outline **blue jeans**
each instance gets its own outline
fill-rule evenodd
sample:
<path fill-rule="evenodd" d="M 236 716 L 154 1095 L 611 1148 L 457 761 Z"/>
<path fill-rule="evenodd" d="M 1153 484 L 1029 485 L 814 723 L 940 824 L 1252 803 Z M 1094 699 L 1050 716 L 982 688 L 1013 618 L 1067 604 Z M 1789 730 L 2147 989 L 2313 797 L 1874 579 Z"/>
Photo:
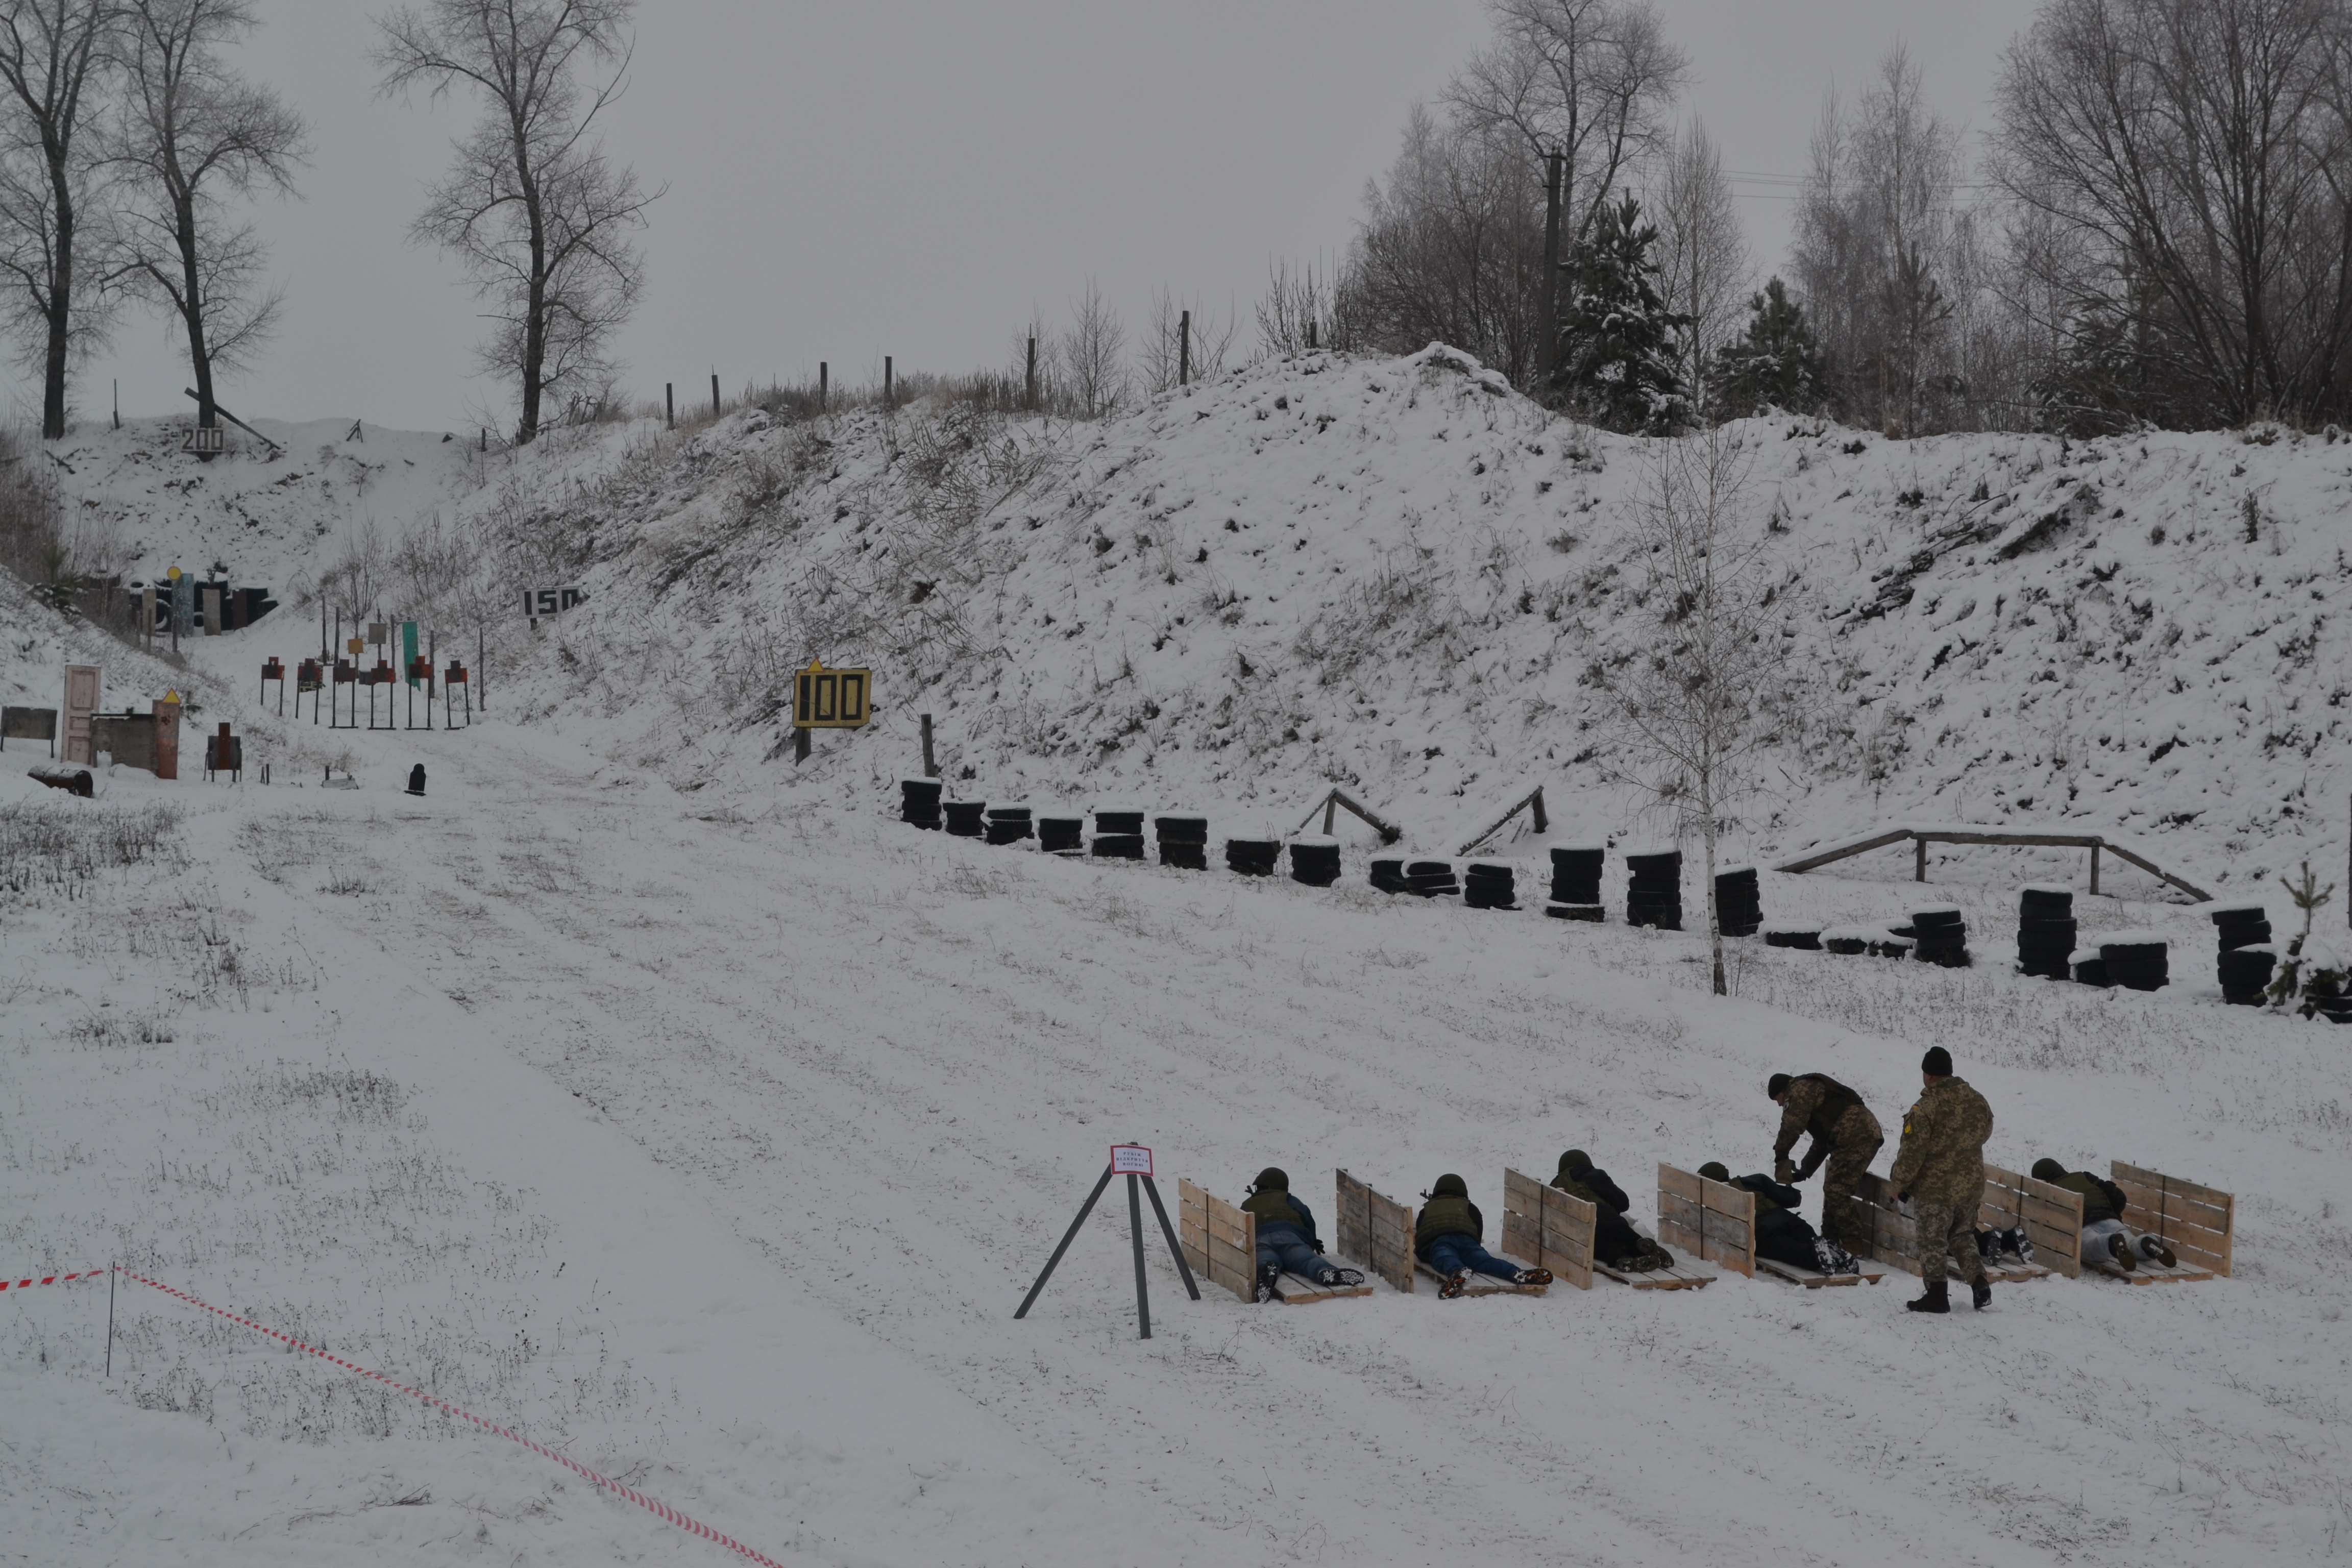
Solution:
<path fill-rule="evenodd" d="M 1312 1281 L 1328 1266 L 1295 1228 L 1285 1226 L 1259 1232 L 1255 1258 L 1259 1268 L 1277 1264 L 1285 1271 Z"/>
<path fill-rule="evenodd" d="M 1518 1266 L 1496 1258 L 1487 1252 L 1477 1240 L 1468 1235 L 1454 1234 L 1439 1237 L 1430 1244 L 1423 1256 L 1428 1263 L 1442 1274 L 1448 1276 L 1465 1270 L 1505 1279 L 1514 1279 L 1520 1270 Z"/>

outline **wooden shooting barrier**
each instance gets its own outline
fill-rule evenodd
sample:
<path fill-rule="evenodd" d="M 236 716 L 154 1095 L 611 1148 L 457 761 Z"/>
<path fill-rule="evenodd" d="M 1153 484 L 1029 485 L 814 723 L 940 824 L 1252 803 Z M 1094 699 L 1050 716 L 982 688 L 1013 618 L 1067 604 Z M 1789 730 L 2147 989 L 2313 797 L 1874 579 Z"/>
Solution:
<path fill-rule="evenodd" d="M 1413 1291 L 1416 1265 L 1413 1241 L 1414 1210 L 1381 1196 L 1341 1169 L 1337 1173 L 1336 1228 L 1337 1246 L 1343 1256 L 1361 1262 L 1367 1269 L 1405 1294 Z"/>
<path fill-rule="evenodd" d="M 1557 1280 L 1590 1290 L 1592 1281 L 1597 1205 L 1541 1184 L 1508 1167 L 1504 1173 L 1505 1204 L 1502 1234 L 1502 1250 L 1533 1266 L 1549 1269 Z"/>
<path fill-rule="evenodd" d="M 2053 1271 L 2071 1277 L 2079 1276 L 2083 1198 L 2072 1191 L 1988 1164 L 1986 1194 L 1977 1219 L 1978 1226 L 2002 1228 L 2021 1221 L 2037 1255 L 2033 1266 L 2010 1260 L 2000 1267 L 1986 1264 L 1987 1279 L 2006 1282 L 2023 1282 Z M 1867 1212 L 1872 1258 L 1913 1275 L 1923 1273 L 1915 1219 L 1900 1211 L 1893 1186 L 1876 1173 L 1865 1173 L 1858 1184 L 1856 1197 Z M 1957 1268 L 1948 1271 L 1965 1277 L 1968 1270 Z"/>
<path fill-rule="evenodd" d="M 1212 1195 L 1190 1181 L 1179 1179 L 1180 1232 L 1182 1251 L 1196 1274 L 1233 1291 L 1241 1300 L 1254 1303 L 1257 1216 Z M 1370 1285 L 1326 1287 L 1286 1272 L 1276 1282 L 1277 1300 L 1289 1304 L 1307 1304 L 1328 1300 L 1370 1296 Z"/>
<path fill-rule="evenodd" d="M 1755 1194 L 1746 1189 L 1713 1181 L 1661 1163 L 1658 1174 L 1658 1232 L 1661 1244 L 1682 1249 L 1707 1262 L 1752 1279 L 1755 1270 L 1754 1242 Z"/>
<path fill-rule="evenodd" d="M 2093 1260 L 2101 1272 L 2137 1284 L 2197 1281 L 2231 1274 L 2234 1199 L 2231 1194 L 2118 1161 L 2111 1161 L 2111 1179 L 2125 1191 L 2128 1205 L 2124 1219 L 2126 1228 L 2157 1236 L 2173 1249 L 2180 1264 L 2169 1269 L 2156 1260 L 2141 1259 L 2137 1268 L 2126 1274 L 2106 1260 Z"/>

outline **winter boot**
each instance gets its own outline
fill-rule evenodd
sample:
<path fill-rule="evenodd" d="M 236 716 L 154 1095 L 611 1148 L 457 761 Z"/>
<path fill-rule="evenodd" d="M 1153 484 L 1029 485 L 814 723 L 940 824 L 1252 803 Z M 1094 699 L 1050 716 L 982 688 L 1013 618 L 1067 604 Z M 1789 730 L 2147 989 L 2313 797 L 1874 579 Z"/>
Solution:
<path fill-rule="evenodd" d="M 1279 1263 L 1268 1263 L 1260 1266 L 1255 1279 L 1255 1301 L 1263 1303 L 1280 1299 L 1280 1293 L 1276 1288 L 1282 1270 Z"/>
<path fill-rule="evenodd" d="M 1675 1260 L 1673 1255 L 1661 1245 L 1654 1241 L 1648 1241 L 1645 1247 L 1645 1255 L 1649 1261 L 1648 1265 L 1651 1269 L 1670 1269 L 1675 1267 Z"/>
<path fill-rule="evenodd" d="M 2159 1262 L 2167 1268 L 2178 1268 L 2178 1255 L 2159 1237 L 2145 1236 L 2140 1238 L 2139 1247 L 2143 1257 Z"/>
<path fill-rule="evenodd" d="M 1815 1244 L 1816 1263 L 1822 1273 L 1832 1276 L 1854 1276 L 1860 1273 L 1860 1261 L 1843 1247 L 1825 1237 L 1817 1237 Z"/>
<path fill-rule="evenodd" d="M 1553 1276 L 1549 1270 L 1538 1268 L 1521 1269 L 1513 1276 L 1513 1282 L 1517 1285 L 1526 1286 L 1547 1287 L 1553 1281 Z"/>
<path fill-rule="evenodd" d="M 2023 1263 L 2031 1265 L 2034 1259 L 2034 1250 L 2026 1228 L 2021 1225 L 2008 1231 L 2008 1248 Z"/>
<path fill-rule="evenodd" d="M 2122 1234 L 2114 1234 L 2107 1238 L 2107 1248 L 2111 1260 L 2126 1272 L 2137 1271 L 2137 1259 Z"/>
<path fill-rule="evenodd" d="M 1979 1256 L 1983 1262 L 1990 1266 L 1998 1266 L 1997 1261 L 2001 1250 L 2001 1233 L 1988 1229 L 1976 1231 L 1975 1236 Z"/>
<path fill-rule="evenodd" d="M 1465 1289 L 1470 1272 L 1465 1269 L 1456 1271 L 1446 1279 L 1441 1286 L 1439 1292 L 1441 1299 L 1452 1300 L 1461 1297 Z"/>
<path fill-rule="evenodd" d="M 1644 1254 L 1610 1261 L 1608 1267 L 1621 1273 L 1640 1273 L 1651 1271 L 1657 1266 L 1653 1258 Z"/>
<path fill-rule="evenodd" d="M 1334 1267 L 1326 1267 L 1318 1273 L 1317 1283 L 1327 1288 L 1354 1287 L 1362 1285 L 1365 1278 L 1360 1271 Z"/>
<path fill-rule="evenodd" d="M 1927 1283 L 1923 1296 L 1906 1303 L 1907 1310 L 1916 1312 L 1944 1314 L 1949 1311 L 1948 1284 L 1944 1279 Z"/>
<path fill-rule="evenodd" d="M 1992 1295 L 1990 1284 L 1987 1279 L 1979 1279 L 1971 1283 L 1973 1308 L 1978 1310 L 1982 1310 L 1990 1304 Z"/>

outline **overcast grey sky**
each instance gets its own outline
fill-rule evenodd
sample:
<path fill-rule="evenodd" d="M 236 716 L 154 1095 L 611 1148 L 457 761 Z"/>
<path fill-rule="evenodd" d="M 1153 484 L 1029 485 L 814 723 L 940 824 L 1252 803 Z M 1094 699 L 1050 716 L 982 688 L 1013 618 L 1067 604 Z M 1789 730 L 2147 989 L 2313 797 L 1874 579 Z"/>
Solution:
<path fill-rule="evenodd" d="M 883 353 L 911 368 L 958 370 L 1005 363 L 1012 336 L 1034 307 L 1055 322 L 1091 275 L 1134 324 L 1159 285 L 1248 315 L 1274 257 L 1329 258 L 1347 244 L 1365 179 L 1386 169 L 1411 103 L 1430 99 L 1487 31 L 1481 0 L 645 0 L 630 91 L 610 122 L 609 145 L 668 193 L 652 210 L 648 296 L 620 346 L 635 395 L 706 397 L 714 367 L 730 395 L 751 377 L 810 375 L 826 359 L 838 378 L 877 376 Z M 222 386 L 227 405 L 247 417 L 353 418 L 412 428 L 467 428 L 507 395 L 473 374 L 474 305 L 454 268 L 404 239 L 419 195 L 473 106 L 378 100 L 366 58 L 378 6 L 341 0 L 267 0 L 245 64 L 310 117 L 315 148 L 299 200 L 260 212 L 289 299 L 280 331 L 254 371 Z M 1929 98 L 1948 117 L 1981 129 L 1998 53 L 2031 14 L 2029 0 L 1660 0 L 1697 74 L 1684 110 L 1707 122 L 1733 171 L 1797 175 L 1825 88 L 1857 84 L 1897 39 L 1923 62 Z M 115 377 L 127 414 L 179 414 L 189 376 L 154 317 L 132 311 L 77 386 L 79 416 L 104 418 Z M 1741 207 L 1765 266 L 1786 249 L 1787 191 L 1743 180 Z M 37 416 L 38 387 L 13 379 L 16 414 Z"/>

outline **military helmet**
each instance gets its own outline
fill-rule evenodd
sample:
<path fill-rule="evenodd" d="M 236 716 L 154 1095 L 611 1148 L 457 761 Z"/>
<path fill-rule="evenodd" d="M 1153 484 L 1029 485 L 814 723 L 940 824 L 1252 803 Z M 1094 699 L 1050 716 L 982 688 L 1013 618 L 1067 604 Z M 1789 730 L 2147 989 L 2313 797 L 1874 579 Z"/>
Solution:
<path fill-rule="evenodd" d="M 1721 1184 L 1729 1184 L 1731 1176 L 1727 1167 L 1720 1162 L 1710 1162 L 1700 1166 L 1697 1173 L 1701 1177 Z"/>
<path fill-rule="evenodd" d="M 1281 1168 L 1268 1166 L 1259 1173 L 1252 1187 L 1252 1191 L 1281 1191 L 1286 1193 L 1288 1185 L 1286 1174 Z"/>
<path fill-rule="evenodd" d="M 1580 1174 L 1591 1169 L 1593 1163 L 1587 1152 L 1580 1149 L 1570 1149 L 1560 1156 L 1558 1168 L 1561 1173 Z"/>
<path fill-rule="evenodd" d="M 2036 1161 L 2031 1170 L 2031 1174 L 2037 1180 L 2054 1183 L 2062 1179 L 2066 1173 L 2063 1166 L 2053 1158 L 2044 1157 Z"/>
<path fill-rule="evenodd" d="M 1433 1198 L 1454 1197 L 1467 1197 L 1466 1184 L 1460 1175 L 1447 1173 L 1437 1179 L 1429 1195 Z"/>

